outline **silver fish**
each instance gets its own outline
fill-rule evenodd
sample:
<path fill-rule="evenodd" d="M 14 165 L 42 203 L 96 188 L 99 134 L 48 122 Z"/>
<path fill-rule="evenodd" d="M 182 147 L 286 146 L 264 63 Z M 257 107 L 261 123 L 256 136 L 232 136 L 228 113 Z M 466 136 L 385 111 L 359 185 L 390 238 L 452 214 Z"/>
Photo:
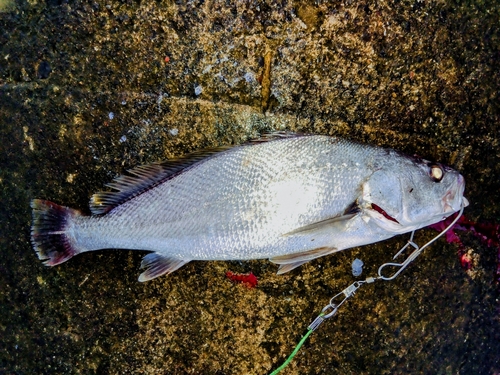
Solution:
<path fill-rule="evenodd" d="M 31 205 L 33 209 L 32 244 L 40 259 L 50 266 L 59 264 L 79 253 L 101 249 L 135 249 L 153 251 L 144 257 L 140 267 L 145 269 L 138 281 L 145 281 L 173 271 L 192 260 L 238 260 L 267 258 L 280 265 L 278 273 L 287 272 L 308 261 L 334 252 L 383 240 L 439 222 L 469 203 L 463 196 L 465 185 L 464 178 L 456 171 L 440 164 L 402 154 L 394 150 L 365 145 L 334 137 L 316 135 L 272 134 L 258 141 L 235 147 L 195 154 L 181 159 L 139 167 L 129 171 L 130 175 L 119 177 L 106 186 L 116 190 L 94 194 L 90 202 L 91 216 L 86 216 L 75 210 L 47 201 L 34 199 Z"/>

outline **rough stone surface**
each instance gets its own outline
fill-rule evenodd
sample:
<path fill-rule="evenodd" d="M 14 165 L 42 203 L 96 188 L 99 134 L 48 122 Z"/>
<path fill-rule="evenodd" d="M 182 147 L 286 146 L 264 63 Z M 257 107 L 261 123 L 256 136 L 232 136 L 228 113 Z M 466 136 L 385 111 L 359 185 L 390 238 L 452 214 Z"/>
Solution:
<path fill-rule="evenodd" d="M 39 197 L 87 211 L 88 197 L 113 178 L 133 166 L 180 155 L 205 147 L 240 143 L 272 128 L 337 135 L 390 147 L 450 164 L 461 170 L 467 181 L 468 217 L 474 220 L 500 221 L 500 180 L 499 109 L 500 9 L 495 0 L 475 1 L 242 1 L 22 0 L 14 1 L 0 1 L 0 245 L 0 374 L 267 374 L 284 360 L 328 299 L 354 281 L 350 268 L 353 258 L 364 260 L 364 276 L 372 275 L 405 241 L 404 237 L 322 258 L 280 277 L 268 261 L 232 262 L 192 262 L 175 273 L 144 284 L 136 282 L 142 252 L 102 251 L 81 255 L 56 268 L 44 268 L 29 246 L 30 198 Z M 454 246 L 439 240 L 395 281 L 364 286 L 330 321 L 323 324 L 309 339 L 284 374 L 491 374 L 500 372 L 499 286 L 495 281 L 497 253 L 466 234 L 462 237 L 478 263 L 474 272 L 463 272 Z M 256 273 L 260 283 L 254 290 L 228 281 L 224 271 Z M 423 230 L 416 236 L 419 244 L 432 237 L 434 232 Z"/>

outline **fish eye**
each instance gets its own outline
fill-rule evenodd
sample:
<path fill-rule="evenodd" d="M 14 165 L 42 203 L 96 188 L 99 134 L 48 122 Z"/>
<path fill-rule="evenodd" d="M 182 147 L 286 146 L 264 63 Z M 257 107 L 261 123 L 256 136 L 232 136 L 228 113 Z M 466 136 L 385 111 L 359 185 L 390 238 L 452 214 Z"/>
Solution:
<path fill-rule="evenodd" d="M 430 169 L 430 176 L 432 180 L 436 182 L 440 182 L 442 179 L 444 175 L 444 173 L 443 169 L 439 166 L 435 164 L 431 164 L 433 165 L 429 165 Z"/>

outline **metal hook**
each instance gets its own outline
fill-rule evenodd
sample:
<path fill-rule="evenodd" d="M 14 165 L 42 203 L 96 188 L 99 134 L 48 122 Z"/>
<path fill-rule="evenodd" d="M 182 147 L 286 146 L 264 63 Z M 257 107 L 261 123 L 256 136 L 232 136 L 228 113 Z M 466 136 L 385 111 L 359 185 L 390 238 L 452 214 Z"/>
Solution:
<path fill-rule="evenodd" d="M 400 263 L 391 262 L 385 263 L 380 266 L 378 270 L 379 279 L 383 280 L 388 281 L 392 280 L 398 276 L 412 261 L 418 257 L 423 250 L 435 241 L 453 227 L 455 223 L 459 220 L 462 214 L 466 203 L 462 202 L 461 208 L 456 217 L 446 228 L 431 240 L 421 247 L 420 247 L 415 243 L 413 241 L 414 231 L 411 232 L 410 238 L 406 245 L 396 253 L 396 255 L 392 258 L 394 259 L 400 255 L 410 246 L 414 247 L 415 250 L 410 254 L 406 260 Z M 392 276 L 383 276 L 382 273 L 385 267 L 400 267 Z"/>
<path fill-rule="evenodd" d="M 369 277 L 363 281 L 357 281 L 350 285 L 341 292 L 331 298 L 328 304 L 323 308 L 321 312 L 309 326 L 308 330 L 312 332 L 318 328 L 326 319 L 330 318 L 336 314 L 339 307 L 343 304 L 365 283 L 372 283 L 378 279 L 389 281 L 397 277 L 411 262 L 418 257 L 423 250 L 452 228 L 454 224 L 458 221 L 461 216 L 466 205 L 466 201 L 462 201 L 461 208 L 456 218 L 441 232 L 431 240 L 421 247 L 420 247 L 413 241 L 414 231 L 411 232 L 410 238 L 406 244 L 397 252 L 393 259 L 395 259 L 403 253 L 410 246 L 414 248 L 414 250 L 402 263 L 391 262 L 385 263 L 380 266 L 378 270 L 378 277 Z M 385 267 L 398 267 L 397 271 L 391 276 L 383 276 L 382 273 Z M 338 303 L 334 301 L 339 300 Z"/>

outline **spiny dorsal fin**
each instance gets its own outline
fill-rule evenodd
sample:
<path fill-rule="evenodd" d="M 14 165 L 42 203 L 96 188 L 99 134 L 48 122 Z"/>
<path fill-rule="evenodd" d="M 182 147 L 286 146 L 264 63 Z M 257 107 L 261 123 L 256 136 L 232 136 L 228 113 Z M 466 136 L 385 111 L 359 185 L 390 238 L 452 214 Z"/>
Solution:
<path fill-rule="evenodd" d="M 179 173 L 201 161 L 221 152 L 232 148 L 232 146 L 224 146 L 222 147 L 208 149 L 198 152 L 192 153 L 182 157 L 170 160 L 137 167 L 128 171 L 129 175 L 123 175 L 118 177 L 111 182 L 105 185 L 106 186 L 116 190 L 117 191 L 110 191 L 98 192 L 92 196 L 89 204 L 92 214 L 103 214 L 108 212 L 119 205 L 164 182 L 172 178 Z"/>
<path fill-rule="evenodd" d="M 236 146 L 221 146 L 223 147 L 212 148 L 188 154 L 182 157 L 170 160 L 137 167 L 128 171 L 128 175 L 123 175 L 118 177 L 111 182 L 105 185 L 118 191 L 110 191 L 98 192 L 92 196 L 89 204 L 92 214 L 104 214 L 121 204 L 162 183 L 172 178 L 182 171 L 194 165 L 199 162 L 223 151 L 228 150 Z M 302 136 L 301 134 L 284 131 L 278 131 L 265 134 L 257 139 L 236 147 L 242 147 L 254 145 L 257 143 L 267 142 L 275 140 Z"/>
<path fill-rule="evenodd" d="M 273 132 L 265 133 L 260 136 L 259 138 L 250 140 L 249 143 L 251 144 L 268 142 L 281 139 L 293 138 L 305 136 L 308 136 L 308 134 L 299 133 L 290 131 L 275 131 Z"/>

